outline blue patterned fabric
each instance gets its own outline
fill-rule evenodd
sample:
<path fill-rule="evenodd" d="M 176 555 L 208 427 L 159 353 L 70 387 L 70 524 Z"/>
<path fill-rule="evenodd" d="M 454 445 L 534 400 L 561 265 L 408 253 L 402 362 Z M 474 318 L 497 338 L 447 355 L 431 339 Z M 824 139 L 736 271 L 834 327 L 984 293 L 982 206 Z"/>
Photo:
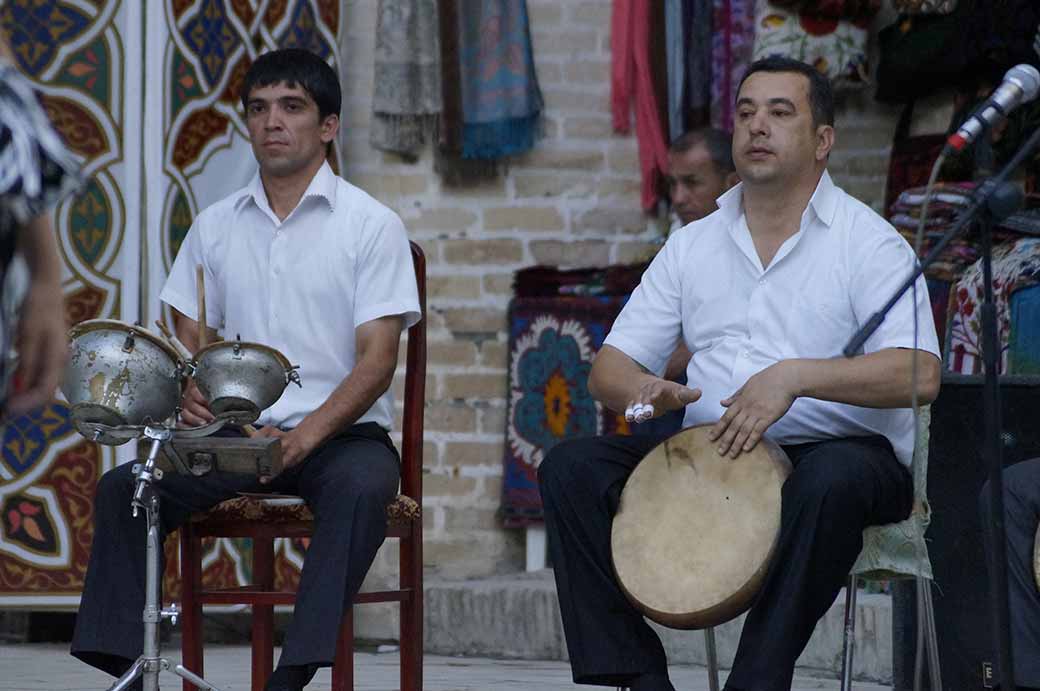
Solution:
<path fill-rule="evenodd" d="M 462 152 L 464 158 L 491 159 L 520 154 L 533 147 L 543 103 L 534 65 L 525 0 L 470 0 L 459 14 L 459 42 L 463 120 L 462 137 L 463 141 Z"/>

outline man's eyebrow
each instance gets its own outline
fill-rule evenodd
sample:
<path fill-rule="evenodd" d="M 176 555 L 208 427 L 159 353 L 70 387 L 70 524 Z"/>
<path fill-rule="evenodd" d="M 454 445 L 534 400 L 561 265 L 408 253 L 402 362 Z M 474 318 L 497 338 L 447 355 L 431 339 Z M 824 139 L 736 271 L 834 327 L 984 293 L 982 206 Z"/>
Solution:
<path fill-rule="evenodd" d="M 776 97 L 767 100 L 766 104 L 771 106 L 778 105 L 785 105 L 797 111 L 796 105 L 789 99 L 782 97 Z M 738 107 L 742 105 L 755 105 L 755 102 L 751 99 L 747 97 L 742 97 L 738 99 L 736 104 Z"/>

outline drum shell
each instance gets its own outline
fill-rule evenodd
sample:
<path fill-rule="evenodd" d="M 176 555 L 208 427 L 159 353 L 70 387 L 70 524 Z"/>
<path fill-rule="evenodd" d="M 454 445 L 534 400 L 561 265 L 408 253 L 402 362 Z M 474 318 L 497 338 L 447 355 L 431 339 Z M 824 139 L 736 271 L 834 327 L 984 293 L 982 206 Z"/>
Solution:
<path fill-rule="evenodd" d="M 778 445 L 763 439 L 755 450 L 733 459 L 719 457 L 707 436 L 711 426 L 684 429 L 658 446 L 638 465 L 623 490 L 611 537 L 612 554 L 618 583 L 634 606 L 650 619 L 675 629 L 703 629 L 731 620 L 749 608 L 764 579 L 778 540 L 782 484 L 791 471 L 791 463 Z"/>
<path fill-rule="evenodd" d="M 70 356 L 66 365 L 61 388 L 71 406 L 74 423 L 96 423 L 109 426 L 134 425 L 162 422 L 175 412 L 181 396 L 181 367 L 174 349 L 143 329 L 113 320 L 89 320 L 76 325 L 70 331 Z"/>
<path fill-rule="evenodd" d="M 194 359 L 194 380 L 215 415 L 235 411 L 238 422 L 249 422 L 255 420 L 263 410 L 274 404 L 279 398 L 290 380 L 297 380 L 294 369 L 287 359 L 276 349 L 260 344 L 237 341 L 216 342 L 197 352 Z"/>

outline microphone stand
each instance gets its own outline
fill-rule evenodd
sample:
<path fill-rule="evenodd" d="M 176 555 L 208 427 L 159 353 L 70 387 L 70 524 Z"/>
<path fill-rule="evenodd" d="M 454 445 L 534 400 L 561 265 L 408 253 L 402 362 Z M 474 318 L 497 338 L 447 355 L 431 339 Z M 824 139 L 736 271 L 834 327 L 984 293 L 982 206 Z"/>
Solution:
<path fill-rule="evenodd" d="M 988 539 L 991 617 L 1001 688 L 1005 691 L 1015 691 L 1013 659 L 1010 639 L 1002 472 L 1003 464 L 1000 434 L 1001 407 L 998 369 L 1001 356 L 997 336 L 997 318 L 992 285 L 992 223 L 1010 215 L 1021 202 L 1021 195 L 1016 187 L 1007 183 L 1008 177 L 1040 143 L 1040 129 L 1037 129 L 1011 160 L 997 175 L 980 185 L 973 196 L 973 201 L 884 306 L 868 320 L 850 340 L 842 352 L 846 358 L 861 354 L 864 343 L 880 325 L 889 311 L 951 242 L 978 216 L 983 265 L 984 297 L 980 314 L 982 329 L 982 354 L 985 374 L 983 403 L 984 429 L 982 456 L 988 468 L 990 500 L 990 513 L 986 533 Z M 988 142 L 989 131 L 983 133 L 987 142 L 981 143 L 978 162 L 992 161 L 992 149 Z"/>

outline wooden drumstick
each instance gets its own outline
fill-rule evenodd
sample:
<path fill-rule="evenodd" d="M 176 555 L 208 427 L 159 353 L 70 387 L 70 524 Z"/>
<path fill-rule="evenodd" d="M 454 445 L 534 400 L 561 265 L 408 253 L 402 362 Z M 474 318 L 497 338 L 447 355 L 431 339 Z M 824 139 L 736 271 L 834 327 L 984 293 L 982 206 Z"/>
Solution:
<path fill-rule="evenodd" d="M 197 304 L 198 310 L 197 316 L 198 330 L 198 349 L 200 350 L 208 344 L 207 331 L 206 308 L 204 274 L 204 269 L 202 265 L 198 263 L 196 270 Z"/>

